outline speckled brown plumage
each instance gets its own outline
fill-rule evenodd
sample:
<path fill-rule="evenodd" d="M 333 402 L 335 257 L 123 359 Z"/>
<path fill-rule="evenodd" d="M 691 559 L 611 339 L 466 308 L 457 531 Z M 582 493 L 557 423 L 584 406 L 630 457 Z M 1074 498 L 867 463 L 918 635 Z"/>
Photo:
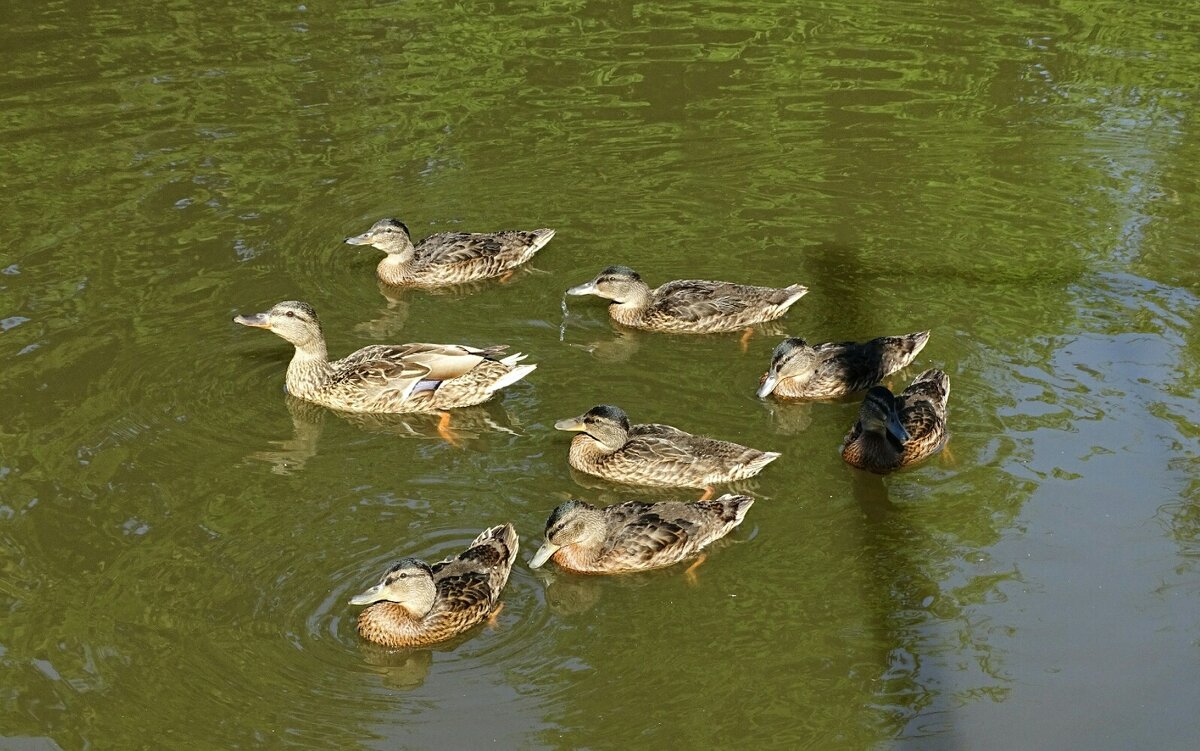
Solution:
<path fill-rule="evenodd" d="M 433 287 L 459 284 L 502 275 L 526 262 L 554 237 L 555 231 L 548 228 L 526 231 L 521 230 L 490 233 L 439 233 L 431 235 L 414 246 L 406 225 L 395 219 L 383 219 L 364 234 L 347 238 L 345 242 L 356 245 L 371 245 L 388 253 L 377 267 L 377 277 L 386 284 L 397 286 L 418 286 Z"/>
<path fill-rule="evenodd" d="M 637 485 L 702 487 L 744 479 L 757 475 L 764 467 L 780 455 L 775 452 L 765 452 L 730 442 L 693 435 L 668 425 L 654 424 L 631 425 L 622 409 L 603 404 L 578 417 L 556 423 L 557 429 L 581 432 L 572 440 L 569 452 L 569 464 L 577 470 L 617 482 Z"/>
<path fill-rule="evenodd" d="M 546 524 L 545 542 L 530 565 L 537 568 L 550 556 L 562 568 L 580 573 L 601 574 L 637 571 L 669 566 L 696 555 L 708 544 L 724 536 L 741 523 L 754 499 L 740 495 L 725 495 L 713 501 L 647 503 L 632 501 L 601 508 L 576 500 L 562 504 L 552 513 Z"/>
<path fill-rule="evenodd" d="M 286 383 L 288 392 L 294 396 L 346 412 L 395 413 L 402 412 L 429 412 L 478 404 L 488 400 L 496 391 L 521 379 L 537 366 L 519 364 L 525 357 L 521 354 L 499 357 L 507 348 L 503 345 L 483 348 L 455 345 L 416 343 L 397 345 L 372 345 L 361 349 L 340 360 L 330 362 L 321 326 L 311 305 L 296 301 L 285 301 L 265 313 L 234 318 L 238 323 L 270 330 L 293 344 L 296 351 L 287 369 Z"/>
<path fill-rule="evenodd" d="M 848 463 L 858 468 L 881 474 L 912 465 L 941 450 L 949 436 L 946 421 L 949 386 L 949 377 L 942 370 L 932 369 L 921 374 L 900 395 L 894 396 L 883 386 L 872 388 L 865 397 L 858 420 L 845 437 L 842 448 L 842 457 Z M 906 441 L 900 439 L 886 428 L 889 417 L 895 418 L 908 434 Z"/>
<path fill-rule="evenodd" d="M 808 291 L 799 283 L 782 288 L 763 287 L 716 281 L 694 280 L 679 280 L 666 283 L 653 290 L 629 267 L 613 266 L 603 270 L 590 282 L 570 288 L 568 295 L 594 295 L 611 300 L 608 314 L 619 324 L 636 328 L 672 333 L 715 333 L 735 330 L 777 319 Z"/>
<path fill-rule="evenodd" d="M 788 338 L 775 349 L 769 369 L 760 382 L 759 397 L 770 395 L 790 399 L 831 399 L 869 388 L 893 373 L 909 365 L 927 343 L 930 331 L 923 331 L 904 335 L 880 337 L 864 343 L 848 342 L 831 342 L 810 346 L 801 338 Z"/>
<path fill-rule="evenodd" d="M 430 566 L 416 559 L 404 559 L 391 567 L 378 584 L 352 600 L 360 604 L 371 601 L 357 617 L 358 632 L 366 640 L 391 648 L 414 647 L 440 642 L 459 634 L 479 623 L 493 611 L 506 584 L 518 551 L 518 538 L 511 523 L 487 529 L 479 535 L 463 553 Z M 417 591 L 421 596 L 406 594 L 406 590 Z M 404 602 L 385 599 L 389 597 L 400 599 Z"/>

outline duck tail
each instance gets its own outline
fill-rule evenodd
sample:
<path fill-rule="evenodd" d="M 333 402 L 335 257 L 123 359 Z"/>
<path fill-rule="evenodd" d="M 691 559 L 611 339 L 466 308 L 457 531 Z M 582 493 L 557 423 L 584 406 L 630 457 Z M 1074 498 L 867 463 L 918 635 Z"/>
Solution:
<path fill-rule="evenodd" d="M 531 232 L 533 238 L 527 251 L 529 255 L 533 255 L 548 243 L 555 236 L 555 230 L 550 228 L 541 228 Z"/>
<path fill-rule="evenodd" d="M 939 369 L 931 369 L 921 373 L 903 393 L 907 394 L 921 394 L 940 404 L 944 408 L 948 400 L 950 389 L 949 377 L 945 372 Z"/>
<path fill-rule="evenodd" d="M 502 550 L 508 566 L 512 566 L 516 559 L 519 545 L 519 538 L 511 522 L 506 524 L 494 526 L 484 530 L 475 539 L 470 547 L 492 543 L 498 545 Z"/>
<path fill-rule="evenodd" d="M 721 520 L 729 525 L 727 529 L 731 529 L 739 525 L 754 502 L 753 498 L 743 495 L 725 494 L 711 502 L 721 508 Z"/>
<path fill-rule="evenodd" d="M 516 366 L 501 376 L 495 381 L 486 387 L 486 391 L 490 394 L 519 381 L 538 367 L 534 364 Z"/>
<path fill-rule="evenodd" d="M 777 452 L 763 452 L 746 462 L 744 466 L 746 471 L 745 478 L 756 475 L 769 464 L 782 455 Z"/>
<path fill-rule="evenodd" d="M 928 330 L 910 334 L 902 338 L 905 345 L 905 350 L 910 362 L 921 352 L 928 342 L 931 332 Z"/>
<path fill-rule="evenodd" d="M 486 565 L 490 565 L 491 571 L 489 577 L 494 599 L 507 582 L 508 576 L 516 560 L 519 547 L 519 538 L 512 524 L 507 523 L 487 528 L 477 536 L 469 548 L 484 548 L 478 555 L 472 556 Z M 493 556 L 498 556 L 503 563 L 501 567 Z"/>
<path fill-rule="evenodd" d="M 794 284 L 780 290 L 782 299 L 779 299 L 776 303 L 781 309 L 785 311 L 792 305 L 805 295 L 809 291 L 807 287 L 799 284 Z"/>
<path fill-rule="evenodd" d="M 528 355 L 521 353 L 516 353 L 500 360 L 499 362 L 510 367 L 514 367 L 523 360 L 527 358 Z"/>
<path fill-rule="evenodd" d="M 923 349 L 927 343 L 930 335 L 930 331 L 922 331 L 898 336 L 881 338 L 882 347 L 883 367 L 885 374 L 889 374 L 909 365 Z"/>

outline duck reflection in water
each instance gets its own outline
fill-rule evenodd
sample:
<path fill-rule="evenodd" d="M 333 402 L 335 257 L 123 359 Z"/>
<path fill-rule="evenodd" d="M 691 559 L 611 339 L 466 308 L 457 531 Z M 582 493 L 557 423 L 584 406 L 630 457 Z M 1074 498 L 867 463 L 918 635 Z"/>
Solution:
<path fill-rule="evenodd" d="M 435 296 L 457 300 L 472 296 L 488 288 L 514 282 L 518 278 L 533 274 L 543 274 L 548 273 L 524 265 L 512 272 L 512 277 L 503 281 L 496 279 L 487 279 L 433 288 L 413 288 L 399 287 L 378 282 L 379 292 L 386 301 L 386 305 L 375 318 L 357 324 L 354 328 L 355 333 L 369 339 L 400 339 L 407 326 L 414 296 Z"/>
<path fill-rule="evenodd" d="M 611 336 L 595 339 L 586 343 L 568 343 L 568 346 L 584 350 L 592 354 L 595 358 L 604 362 L 623 363 L 631 361 L 641 348 L 643 341 L 653 335 L 612 324 Z M 786 327 L 781 322 L 767 322 L 753 327 L 753 331 L 772 337 L 786 335 Z M 564 312 L 564 317 L 560 329 L 560 341 L 566 339 L 567 322 L 571 317 Z M 596 325 L 587 325 L 588 330 L 598 329 Z M 720 336 L 719 334 L 701 336 Z"/>
<path fill-rule="evenodd" d="M 331 413 L 367 432 L 441 441 L 448 439 L 451 446 L 459 448 L 490 433 L 500 433 L 519 436 L 520 422 L 498 402 L 455 409 L 453 424 L 448 428 L 439 428 L 440 420 L 438 415 L 416 413 L 380 414 L 340 412 L 285 394 L 285 403 L 293 422 L 293 437 L 271 442 L 273 449 L 254 451 L 247 458 L 272 464 L 272 472 L 285 475 L 303 471 L 308 460 L 316 456 L 326 416 Z"/>
<path fill-rule="evenodd" d="M 808 430 L 813 420 L 813 402 L 794 402 L 784 403 L 776 401 L 762 403 L 770 416 L 772 425 L 775 431 L 784 435 L 798 435 Z"/>
<path fill-rule="evenodd" d="M 636 492 L 638 498 L 649 502 L 679 500 L 679 487 L 633 486 L 611 481 L 568 467 L 568 472 L 572 480 L 583 488 L 597 492 L 597 503 L 608 505 L 630 499 L 630 492 Z M 756 497 L 767 497 L 757 492 L 761 484 L 755 479 L 747 479 L 722 484 L 721 489 L 723 493 Z"/>
<path fill-rule="evenodd" d="M 703 586 L 703 575 L 696 576 L 697 569 L 680 564 L 674 567 L 641 571 L 629 575 L 611 576 L 583 576 L 555 568 L 544 566 L 530 570 L 531 575 L 542 583 L 546 605 L 555 614 L 561 616 L 577 616 L 585 614 L 601 602 L 606 591 L 610 592 L 641 588 L 668 580 L 681 580 L 687 587 Z M 715 554 L 731 545 L 738 545 L 753 539 L 756 533 L 752 532 L 742 539 L 727 537 L 714 541 L 707 546 L 707 552 Z"/>
<path fill-rule="evenodd" d="M 873 522 L 880 522 L 899 509 L 890 498 L 888 487 L 882 476 L 874 474 L 861 472 L 850 472 L 852 494 L 858 505 L 867 519 Z"/>
<path fill-rule="evenodd" d="M 429 649 L 398 651 L 367 642 L 360 645 L 365 664 L 371 667 L 373 671 L 381 676 L 383 684 L 390 688 L 398 690 L 411 690 L 421 687 L 429 674 L 433 663 L 433 652 Z"/>

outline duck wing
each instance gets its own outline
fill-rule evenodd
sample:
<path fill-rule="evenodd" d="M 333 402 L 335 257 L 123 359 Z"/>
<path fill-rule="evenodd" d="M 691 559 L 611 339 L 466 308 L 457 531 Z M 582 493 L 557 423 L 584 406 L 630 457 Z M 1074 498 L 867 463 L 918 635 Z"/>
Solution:
<path fill-rule="evenodd" d="M 869 388 L 911 362 L 927 341 L 929 332 L 919 332 L 915 334 L 881 337 L 862 343 L 849 341 L 825 343 L 814 347 L 820 361 L 810 382 L 835 381 L 845 384 L 848 390 L 857 391 Z"/>
<path fill-rule="evenodd" d="M 416 247 L 416 255 L 422 264 L 454 264 L 479 259 L 508 255 L 518 255 L 541 240 L 545 233 L 534 231 L 505 231 L 496 233 L 440 233 L 429 236 Z"/>
<path fill-rule="evenodd" d="M 399 346 L 396 356 L 405 362 L 419 364 L 429 369 L 428 380 L 447 380 L 461 376 L 471 371 L 486 359 L 492 359 L 507 349 L 506 344 L 481 349 L 463 345 L 413 343 Z"/>
<path fill-rule="evenodd" d="M 699 280 L 680 280 L 666 283 L 653 292 L 653 301 L 646 315 L 656 313 L 683 320 L 695 322 L 714 317 L 728 316 L 745 310 L 761 301 L 763 288 L 724 282 L 715 282 Z"/>
<path fill-rule="evenodd" d="M 670 565 L 689 555 L 695 548 L 695 533 L 699 530 L 695 522 L 667 512 L 663 507 L 682 506 L 686 504 L 649 504 L 637 502 L 628 502 L 607 508 L 610 527 L 608 543 L 601 556 L 628 568 L 641 568 Z"/>
<path fill-rule="evenodd" d="M 375 345 L 361 349 L 342 359 L 332 363 L 334 383 L 362 391 L 372 399 L 389 391 L 399 392 L 398 402 L 406 400 L 419 382 L 429 376 L 431 370 L 427 365 L 405 359 L 403 346 Z"/>
<path fill-rule="evenodd" d="M 696 465 L 700 459 L 692 450 L 685 438 L 696 439 L 692 435 L 677 431 L 681 435 L 677 436 L 645 433 L 631 436 L 620 451 L 627 459 L 637 463 L 649 465 Z"/>
<path fill-rule="evenodd" d="M 630 436 L 656 436 L 670 439 L 673 438 L 677 440 L 696 437 L 691 434 L 669 425 L 668 424 L 636 424 L 631 427 Z"/>
<path fill-rule="evenodd" d="M 455 556 L 449 557 L 432 566 L 433 577 L 437 587 L 439 604 L 443 602 L 446 610 L 467 611 L 484 604 L 486 611 L 499 595 L 507 580 L 518 551 L 518 537 L 510 523 L 489 528 L 480 533 L 465 551 Z"/>
<path fill-rule="evenodd" d="M 435 620 L 447 619 L 457 627 L 460 628 L 482 619 L 490 612 L 494 603 L 494 594 L 488 574 L 475 570 L 459 570 L 455 573 L 447 573 L 438 569 L 439 564 L 433 567 L 437 593 L 436 599 L 433 607 L 425 619 L 430 629 L 436 628 Z"/>
<path fill-rule="evenodd" d="M 505 350 L 505 345 L 480 349 L 461 345 L 410 343 L 401 345 L 374 345 L 363 348 L 332 364 L 335 382 L 352 384 L 376 397 L 386 391 L 399 391 L 399 401 L 407 400 L 419 381 L 443 381 L 458 377 L 472 370 L 483 361 Z"/>
<path fill-rule="evenodd" d="M 690 474 L 695 473 L 724 472 L 741 465 L 746 465 L 762 459 L 767 453 L 735 443 L 692 434 L 667 425 L 647 424 L 634 426 L 628 441 L 620 450 L 627 458 L 646 464 L 669 465 L 686 470 Z M 773 453 L 767 462 L 779 455 Z"/>
<path fill-rule="evenodd" d="M 926 437 L 935 437 L 945 431 L 946 408 L 949 394 L 949 377 L 942 371 L 934 369 L 922 373 L 899 397 L 898 410 L 901 422 L 914 441 Z"/>

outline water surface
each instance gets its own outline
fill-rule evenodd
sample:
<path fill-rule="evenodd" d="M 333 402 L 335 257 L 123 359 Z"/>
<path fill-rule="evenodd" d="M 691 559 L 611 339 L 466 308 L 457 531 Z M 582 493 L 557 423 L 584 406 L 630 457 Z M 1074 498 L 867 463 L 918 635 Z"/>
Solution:
<path fill-rule="evenodd" d="M 1200 390 L 1197 52 L 1193 3 L 846 3 L 496 3 L 490 4 L 34 3 L 18 1 L 0 35 L 7 62 L 0 74 L 2 170 L 0 320 L 0 745 L 13 748 L 498 747 L 1192 748 L 1199 734 Z M 434 650 L 391 654 L 359 643 L 347 599 L 401 554 L 433 558 L 459 550 L 485 525 L 513 521 L 528 559 L 550 509 L 572 495 L 597 503 L 664 496 L 594 483 L 571 473 L 555 422 L 604 401 L 632 415 L 785 453 L 747 489 L 759 499 L 743 526 L 710 556 L 691 587 L 678 569 L 638 577 L 586 578 L 515 568 L 498 625 Z M 460 414 L 461 449 L 439 440 L 432 417 L 353 421 L 285 398 L 281 384 L 290 349 L 278 338 L 232 325 L 230 316 L 296 297 L 317 307 L 335 355 L 378 341 L 505 342 L 540 368 L 493 403 Z M 898 387 L 929 366 L 951 373 L 951 455 L 881 481 L 843 467 L 836 449 L 858 410 L 853 400 L 803 406 L 757 401 L 753 391 L 779 338 L 857 339 L 929 328 L 933 338 Z M 561 293 L 611 263 L 628 263 L 654 283 L 684 276 L 810 287 L 787 318 L 740 349 L 736 336 L 667 337 L 614 330 L 598 301 L 572 299 L 564 322 Z M 461 291 L 382 293 L 373 280 L 374 253 L 339 243 L 387 214 L 401 216 L 416 233 L 552 226 L 559 232 L 526 274 Z"/>

